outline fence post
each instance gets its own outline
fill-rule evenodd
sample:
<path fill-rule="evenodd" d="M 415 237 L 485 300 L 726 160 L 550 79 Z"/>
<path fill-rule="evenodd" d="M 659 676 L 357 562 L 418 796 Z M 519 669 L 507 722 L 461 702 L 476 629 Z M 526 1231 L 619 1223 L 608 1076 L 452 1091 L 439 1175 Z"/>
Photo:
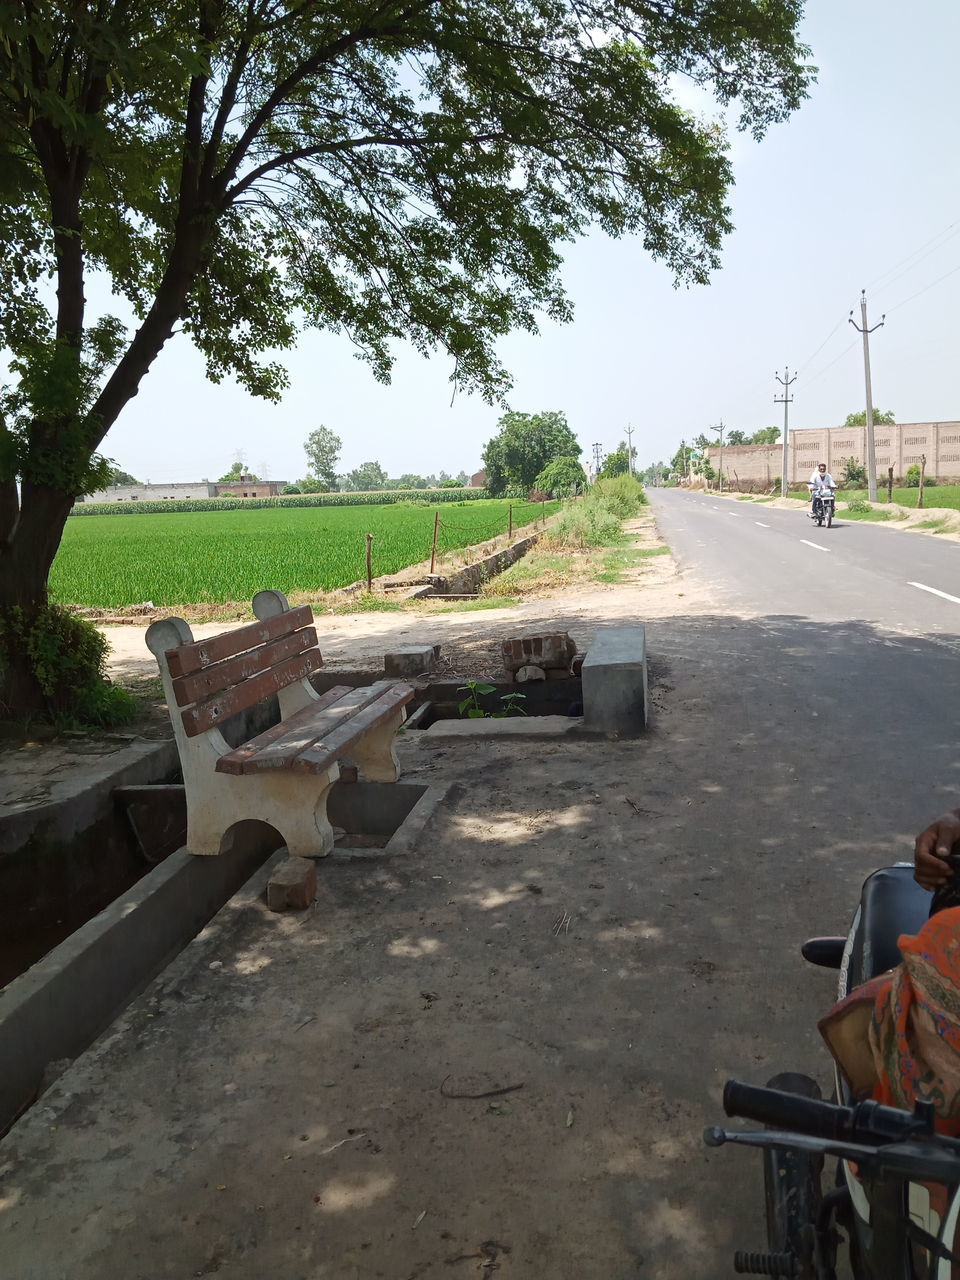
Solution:
<path fill-rule="evenodd" d="M 431 556 L 430 569 L 430 575 L 434 574 L 435 568 L 438 539 L 439 517 L 439 509 L 435 514 L 435 518 Z"/>
<path fill-rule="evenodd" d="M 892 503 L 892 494 L 894 470 L 893 465 L 888 468 L 888 481 L 887 485 L 888 493 L 888 503 Z"/>
<path fill-rule="evenodd" d="M 508 538 L 512 539 L 513 531 L 513 505 L 511 503 L 508 509 Z"/>
<path fill-rule="evenodd" d="M 923 508 L 923 495 L 925 476 L 925 467 L 926 459 L 925 454 L 921 454 L 921 464 L 919 482 L 917 508 Z"/>
<path fill-rule="evenodd" d="M 372 592 L 372 547 L 373 535 L 366 533 L 366 555 L 367 583 L 368 593 Z"/>

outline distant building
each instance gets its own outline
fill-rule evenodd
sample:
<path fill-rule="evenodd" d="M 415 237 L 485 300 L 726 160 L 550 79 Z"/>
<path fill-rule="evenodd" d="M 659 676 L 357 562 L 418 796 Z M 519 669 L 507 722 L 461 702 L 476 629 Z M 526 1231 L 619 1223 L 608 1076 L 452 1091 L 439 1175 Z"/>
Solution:
<path fill-rule="evenodd" d="M 890 466 L 897 481 L 902 480 L 911 466 L 919 466 L 925 457 L 925 474 L 939 480 L 960 481 L 960 420 L 934 423 L 876 424 L 874 428 L 874 450 L 878 483 L 885 483 Z M 829 471 L 839 480 L 846 460 L 850 458 L 863 465 L 866 457 L 866 427 L 862 426 L 790 430 L 788 446 L 788 484 L 804 484 L 819 462 L 825 462 Z M 736 487 L 738 481 L 771 486 L 781 475 L 782 441 L 771 445 L 723 446 L 722 469 L 726 481 Z M 720 449 L 712 447 L 705 452 L 710 465 L 716 470 L 720 462 Z"/>
<path fill-rule="evenodd" d="M 115 485 L 103 490 L 96 491 L 78 500 L 95 503 L 174 500 L 208 498 L 216 496 L 217 486 L 206 482 L 180 483 L 131 485 Z"/>
<path fill-rule="evenodd" d="M 485 469 L 479 471 L 470 477 L 469 487 L 474 488 L 485 488 L 487 481 L 487 473 Z"/>
<path fill-rule="evenodd" d="M 97 491 L 78 500 L 91 503 L 130 502 L 142 501 L 153 502 L 169 500 L 203 499 L 221 496 L 233 496 L 243 498 L 278 496 L 288 484 L 286 480 L 266 481 L 253 480 L 249 477 L 241 477 L 236 481 L 221 483 L 201 482 L 110 486 L 106 489 Z"/>
<path fill-rule="evenodd" d="M 285 480 L 271 481 L 254 479 L 249 476 L 241 476 L 238 480 L 225 483 L 219 483 L 215 485 L 216 496 L 232 496 L 246 498 L 278 496 L 289 482 Z"/>

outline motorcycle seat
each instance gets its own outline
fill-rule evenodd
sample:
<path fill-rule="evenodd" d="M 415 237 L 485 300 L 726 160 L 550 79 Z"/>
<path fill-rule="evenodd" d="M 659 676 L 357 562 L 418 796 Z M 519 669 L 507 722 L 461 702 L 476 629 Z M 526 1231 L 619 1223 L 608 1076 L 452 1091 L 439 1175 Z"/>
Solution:
<path fill-rule="evenodd" d="M 905 863 L 879 869 L 867 878 L 862 887 L 860 906 L 850 953 L 846 991 L 900 964 L 901 956 L 897 941 L 902 934 L 915 935 L 928 918 L 932 895 L 913 880 L 913 865 Z"/>

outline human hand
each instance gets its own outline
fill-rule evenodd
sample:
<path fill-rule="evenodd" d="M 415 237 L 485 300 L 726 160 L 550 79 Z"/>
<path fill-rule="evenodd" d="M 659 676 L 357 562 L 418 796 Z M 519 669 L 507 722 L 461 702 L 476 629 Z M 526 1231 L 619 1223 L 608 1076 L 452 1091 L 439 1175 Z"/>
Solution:
<path fill-rule="evenodd" d="M 926 890 L 935 891 L 953 877 L 949 866 L 943 861 L 960 841 L 960 810 L 953 810 L 938 818 L 915 838 L 915 880 Z"/>

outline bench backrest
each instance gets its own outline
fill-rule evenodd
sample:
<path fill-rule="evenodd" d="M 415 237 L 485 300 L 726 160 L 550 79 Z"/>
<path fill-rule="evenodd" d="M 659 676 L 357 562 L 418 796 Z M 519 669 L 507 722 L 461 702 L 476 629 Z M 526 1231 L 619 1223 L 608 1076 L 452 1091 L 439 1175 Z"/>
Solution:
<path fill-rule="evenodd" d="M 185 708 L 181 714 L 184 731 L 188 737 L 198 736 L 322 667 L 311 607 L 301 606 L 219 635 L 164 650 L 176 706 Z"/>

